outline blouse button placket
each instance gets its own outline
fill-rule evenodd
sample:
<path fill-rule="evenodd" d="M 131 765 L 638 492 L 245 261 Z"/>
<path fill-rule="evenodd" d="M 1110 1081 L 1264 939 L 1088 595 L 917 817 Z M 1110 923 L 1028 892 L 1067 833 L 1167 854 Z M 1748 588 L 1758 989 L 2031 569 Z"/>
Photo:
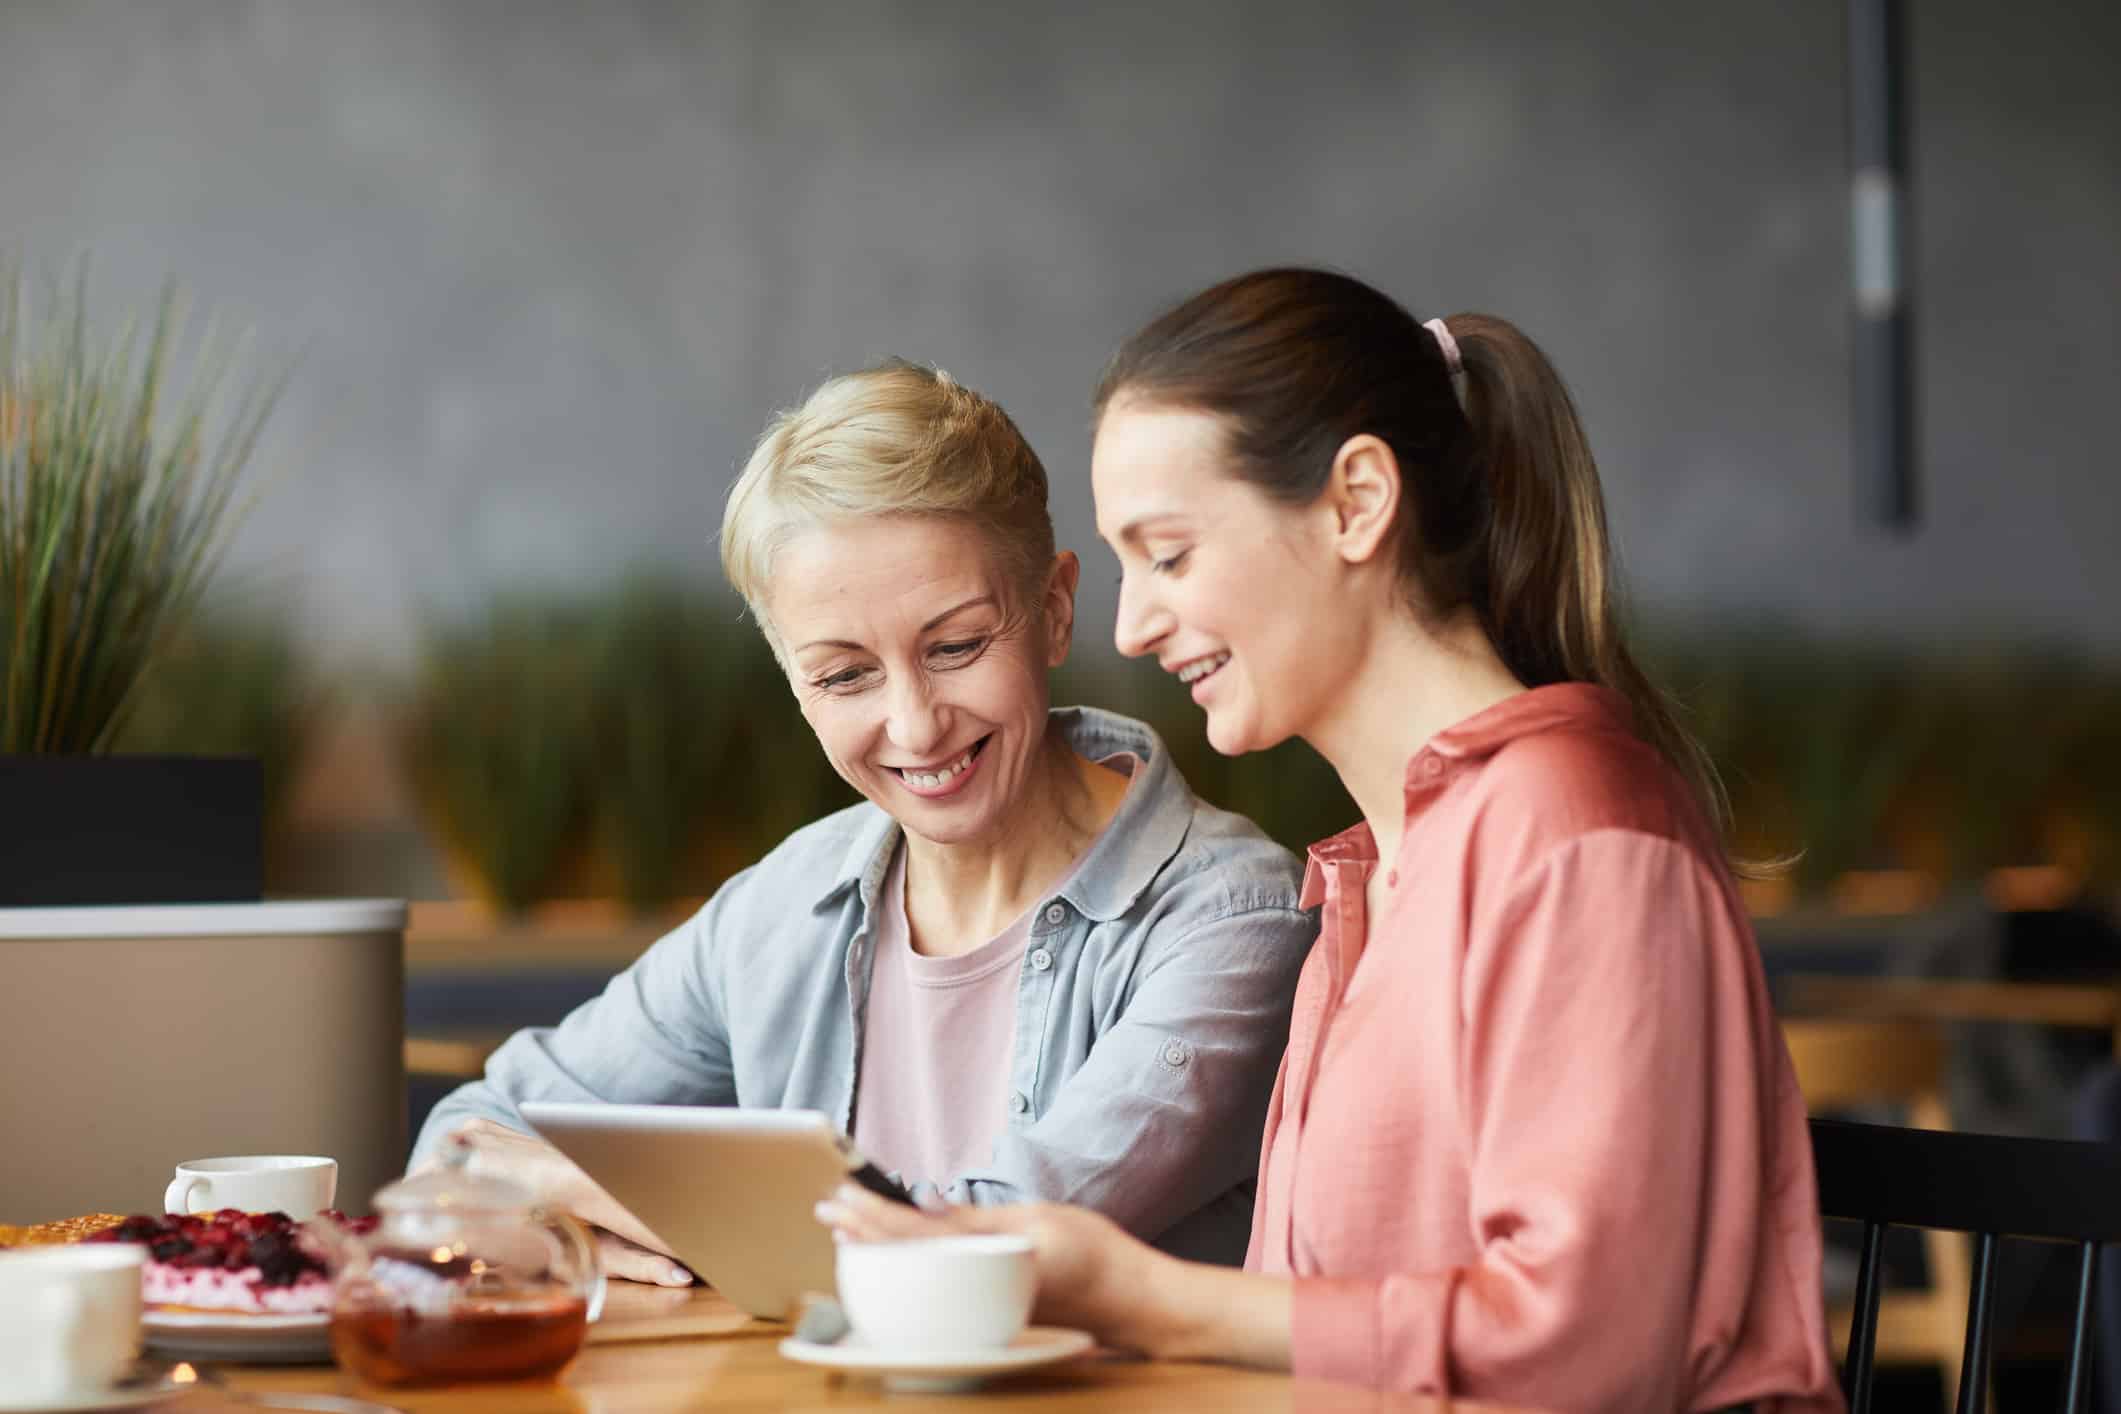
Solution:
<path fill-rule="evenodd" d="M 1015 1058 L 1015 1079 L 1021 1087 L 1011 1091 L 1009 1104 L 1012 1121 L 1028 1121 L 1031 1108 L 1030 1089 L 1037 1082 L 1043 1038 L 1038 1032 L 1053 1010 L 1047 1000 L 1056 975 L 1056 948 L 1065 944 L 1065 929 L 1071 917 L 1068 907 L 1056 900 L 1037 910 L 1034 934 L 1047 936 L 1052 942 L 1035 945 L 1025 954 L 1019 994 L 1018 1035 Z"/>

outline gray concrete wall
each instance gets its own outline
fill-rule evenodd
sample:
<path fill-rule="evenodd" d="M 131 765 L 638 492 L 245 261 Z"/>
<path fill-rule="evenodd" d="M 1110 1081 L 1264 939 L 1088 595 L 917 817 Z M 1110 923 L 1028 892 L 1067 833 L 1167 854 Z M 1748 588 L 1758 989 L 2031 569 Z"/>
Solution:
<path fill-rule="evenodd" d="M 2113 411 L 2121 386 L 2121 108 L 2113 80 L 2121 7 L 2061 0 L 1926 0 L 1917 6 L 1927 525 L 1903 542 L 1859 524 L 1847 453 L 1841 14 L 1838 3 L 1167 4 L 1105 7 L 950 4 L 110 3 L 0 2 L 0 248 L 45 263 L 85 249 L 112 305 L 146 296 L 167 271 L 276 348 L 308 351 L 273 445 L 292 465 L 244 529 L 235 557 L 244 580 L 296 599 L 330 643 L 394 655 L 424 609 L 545 573 L 588 578 L 645 555 L 711 565 L 719 498 L 765 417 L 825 374 L 892 352 L 939 362 L 1009 406 L 1050 462 L 1064 536 L 1090 552 L 1090 623 L 1109 623 L 1111 562 L 1090 546 L 1085 394 L 1110 347 L 1165 300 L 1263 261 L 1333 262 L 1382 284 L 1424 313 L 1484 308 L 1516 318 L 1547 345 L 1582 397 L 1639 599 L 1663 613 L 1762 612 L 1910 636 L 2036 633 L 2121 650 Z"/>

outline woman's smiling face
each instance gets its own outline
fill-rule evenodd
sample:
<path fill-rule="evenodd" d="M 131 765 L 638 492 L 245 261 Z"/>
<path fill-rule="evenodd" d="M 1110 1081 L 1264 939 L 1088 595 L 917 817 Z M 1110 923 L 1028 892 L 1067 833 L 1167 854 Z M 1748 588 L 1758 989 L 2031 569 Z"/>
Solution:
<path fill-rule="evenodd" d="M 768 615 L 801 709 L 836 771 L 860 793 L 924 839 L 943 845 L 988 842 L 1008 827 L 1038 765 L 1047 730 L 1048 670 L 1065 660 L 1071 635 L 1076 566 L 1072 554 L 1058 555 L 1041 602 L 1026 605 L 1003 577 L 979 529 L 963 521 L 932 517 L 888 516 L 820 525 L 798 532 L 774 557 Z"/>
<path fill-rule="evenodd" d="M 1206 413 L 1121 399 L 1109 406 L 1096 431 L 1092 475 L 1099 532 L 1118 555 L 1123 573 L 1114 641 L 1125 656 L 1151 656 L 1183 682 L 1206 713 L 1210 744 L 1226 756 L 1266 749 L 1304 731 L 1324 708 L 1348 662 L 1333 660 L 1341 638 L 1332 595 L 1332 557 L 1321 536 L 1323 519 L 1307 509 L 1283 507 L 1230 473 L 1224 427 Z"/>

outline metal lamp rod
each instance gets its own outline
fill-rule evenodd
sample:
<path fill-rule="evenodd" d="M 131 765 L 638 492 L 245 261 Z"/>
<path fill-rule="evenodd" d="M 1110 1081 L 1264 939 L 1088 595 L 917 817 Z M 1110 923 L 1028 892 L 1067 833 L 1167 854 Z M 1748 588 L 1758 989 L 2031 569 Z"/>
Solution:
<path fill-rule="evenodd" d="M 1907 33 L 1904 0 L 1847 0 L 1853 311 L 1853 459 L 1866 518 L 1893 530 L 1912 530 L 1917 520 L 1915 393 L 1911 265 Z"/>

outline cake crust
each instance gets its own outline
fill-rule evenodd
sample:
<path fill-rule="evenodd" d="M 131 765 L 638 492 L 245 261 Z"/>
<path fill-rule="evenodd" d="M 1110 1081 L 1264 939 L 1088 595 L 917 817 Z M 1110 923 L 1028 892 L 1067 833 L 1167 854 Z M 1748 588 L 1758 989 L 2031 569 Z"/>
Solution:
<path fill-rule="evenodd" d="M 0 1224 L 0 1248 L 64 1244 L 80 1241 L 124 1222 L 125 1215 L 96 1213 L 28 1225 Z"/>

